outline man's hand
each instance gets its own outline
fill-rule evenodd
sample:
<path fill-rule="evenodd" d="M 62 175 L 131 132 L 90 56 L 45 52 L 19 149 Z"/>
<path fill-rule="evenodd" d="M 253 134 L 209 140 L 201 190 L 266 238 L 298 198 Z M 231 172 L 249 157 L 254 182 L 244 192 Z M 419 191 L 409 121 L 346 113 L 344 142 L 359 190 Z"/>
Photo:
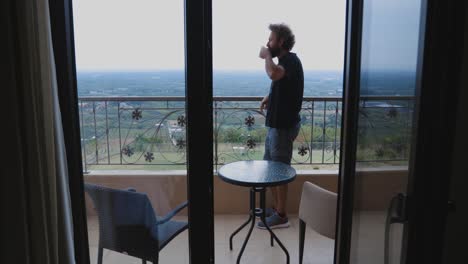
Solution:
<path fill-rule="evenodd" d="M 265 58 L 271 57 L 271 54 L 268 48 L 263 46 L 262 46 L 260 50 L 259 57 L 263 59 L 267 59 Z"/>
<path fill-rule="evenodd" d="M 264 97 L 261 102 L 260 106 L 260 110 L 263 114 L 263 110 L 267 108 L 268 103 L 269 99 L 268 95 Z"/>

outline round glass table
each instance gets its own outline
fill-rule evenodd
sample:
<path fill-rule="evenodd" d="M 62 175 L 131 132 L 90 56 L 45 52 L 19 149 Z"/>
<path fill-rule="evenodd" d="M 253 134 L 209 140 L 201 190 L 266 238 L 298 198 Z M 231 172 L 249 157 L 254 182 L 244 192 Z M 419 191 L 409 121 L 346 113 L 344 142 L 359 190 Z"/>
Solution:
<path fill-rule="evenodd" d="M 275 241 L 279 244 L 283 251 L 285 252 L 288 264 L 290 259 L 288 251 L 266 223 L 265 222 L 265 195 L 266 187 L 272 187 L 286 184 L 294 180 L 296 176 L 296 172 L 294 168 L 284 163 L 273 161 L 256 160 L 254 161 L 239 161 L 227 164 L 221 167 L 218 172 L 218 176 L 225 182 L 232 184 L 251 188 L 250 193 L 250 210 L 248 220 L 230 235 L 230 251 L 233 248 L 232 243 L 233 237 L 246 226 L 251 223 L 249 230 L 240 251 L 236 262 L 239 263 L 253 229 L 255 222 L 255 217 L 259 217 L 270 234 L 270 242 L 272 247 Z M 256 208 L 256 193 L 259 193 L 260 199 L 260 208 Z"/>

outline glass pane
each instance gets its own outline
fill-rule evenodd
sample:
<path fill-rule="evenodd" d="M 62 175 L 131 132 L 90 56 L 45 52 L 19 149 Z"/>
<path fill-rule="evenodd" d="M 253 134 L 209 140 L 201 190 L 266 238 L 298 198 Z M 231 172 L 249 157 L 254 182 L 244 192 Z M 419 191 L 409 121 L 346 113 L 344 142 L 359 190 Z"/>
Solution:
<path fill-rule="evenodd" d="M 398 0 L 394 1 L 376 0 L 364 0 L 362 46 L 359 120 L 358 129 L 357 162 L 351 256 L 351 263 L 384 263 L 385 247 L 385 231 L 388 209 L 392 198 L 398 193 L 405 193 L 408 179 L 408 161 L 413 112 L 415 100 L 416 71 L 420 22 L 420 0 Z M 390 226 L 388 240 L 389 263 L 400 263 L 403 225 L 397 223 Z"/>
<path fill-rule="evenodd" d="M 222 0 L 213 0 L 213 46 L 214 132 L 214 146 L 215 168 L 219 172 L 223 165 L 238 161 L 263 159 L 268 128 L 265 124 L 265 112 L 261 113 L 259 109 L 261 99 L 269 93 L 271 82 L 265 71 L 265 61 L 259 58 L 260 47 L 266 45 L 270 34 L 269 24 L 284 22 L 290 26 L 296 38 L 296 42 L 291 52 L 296 53 L 302 63 L 304 71 L 304 96 L 300 113 L 301 127 L 293 146 L 291 165 L 299 172 L 297 179 L 288 185 L 287 206 L 286 206 L 290 227 L 273 230 L 288 250 L 291 258 L 291 263 L 297 263 L 299 248 L 299 223 L 298 214 L 303 182 L 308 181 L 336 193 L 341 129 L 342 87 L 346 1 L 338 0 L 295 0 L 287 2 L 275 0 L 240 0 L 236 1 Z M 215 263 L 235 263 L 250 225 L 234 236 L 232 251 L 229 247 L 229 236 L 248 219 L 249 209 L 249 188 L 232 185 L 215 176 L 214 184 L 215 236 Z M 267 230 L 254 229 L 243 254 L 241 263 L 285 263 L 285 255 L 277 243 L 271 248 Z M 334 240 L 319 234 L 316 230 L 308 228 L 306 234 L 304 263 L 333 263 Z M 274 206 L 272 195 L 268 188 L 267 193 L 267 207 Z M 273 62 L 278 63 L 277 57 Z"/>
<path fill-rule="evenodd" d="M 151 225 L 186 200 L 185 101 L 184 38 L 184 12 L 183 1 L 157 0 L 116 1 L 112 0 L 74 0 L 73 6 L 79 104 L 84 175 L 85 182 L 113 189 L 102 197 L 90 195 L 92 191 L 87 190 L 86 201 L 91 259 L 91 263 L 97 263 L 100 239 L 104 246 L 103 263 L 140 263 L 139 257 L 151 260 L 147 253 L 133 252 L 129 249 L 115 250 L 113 242 L 124 243 L 143 252 L 147 246 L 155 257 L 155 244 L 149 240 L 142 241 L 140 233 L 148 231 L 147 226 Z M 188 232 L 181 232 L 159 253 L 159 263 L 188 263 Z M 171 220 L 187 221 L 185 208 Z M 122 189 L 132 188 L 147 196 L 135 195 Z M 153 232 L 151 238 L 158 238 Z M 166 232 L 172 232 L 168 226 Z"/>

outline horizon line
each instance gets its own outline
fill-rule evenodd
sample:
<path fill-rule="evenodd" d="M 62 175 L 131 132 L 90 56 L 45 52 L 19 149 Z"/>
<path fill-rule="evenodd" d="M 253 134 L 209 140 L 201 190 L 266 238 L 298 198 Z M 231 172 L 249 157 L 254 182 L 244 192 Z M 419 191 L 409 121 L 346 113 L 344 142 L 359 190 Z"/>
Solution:
<path fill-rule="evenodd" d="M 141 69 L 135 69 L 131 68 L 129 69 L 124 68 L 120 69 L 104 68 L 80 68 L 82 69 L 77 68 L 76 71 L 79 72 L 124 72 L 122 71 L 129 72 L 143 72 L 164 71 L 185 71 L 185 69 L 165 68 L 167 69 L 147 69 L 149 68 Z M 213 72 L 227 72 L 231 71 L 240 72 L 263 72 L 266 70 L 262 69 L 213 69 Z M 321 72 L 329 71 L 327 72 L 333 71 L 340 72 L 338 71 L 343 71 L 343 69 L 304 69 L 304 71 L 323 71 Z"/>

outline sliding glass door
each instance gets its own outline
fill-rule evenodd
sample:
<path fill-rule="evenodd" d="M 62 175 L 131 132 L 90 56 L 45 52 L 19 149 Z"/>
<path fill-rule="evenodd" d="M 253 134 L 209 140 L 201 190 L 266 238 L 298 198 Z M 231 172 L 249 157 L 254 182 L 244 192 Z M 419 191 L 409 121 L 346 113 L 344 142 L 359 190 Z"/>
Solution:
<path fill-rule="evenodd" d="M 419 0 L 400 0 L 396 1 L 374 0 L 348 1 L 347 69 L 345 98 L 344 139 L 343 157 L 340 175 L 340 207 L 339 232 L 336 255 L 337 263 L 401 263 L 405 249 L 404 225 L 406 221 L 406 205 L 411 163 L 410 155 L 415 127 L 415 116 L 418 88 L 420 77 L 422 45 L 424 41 L 425 1 Z"/>

